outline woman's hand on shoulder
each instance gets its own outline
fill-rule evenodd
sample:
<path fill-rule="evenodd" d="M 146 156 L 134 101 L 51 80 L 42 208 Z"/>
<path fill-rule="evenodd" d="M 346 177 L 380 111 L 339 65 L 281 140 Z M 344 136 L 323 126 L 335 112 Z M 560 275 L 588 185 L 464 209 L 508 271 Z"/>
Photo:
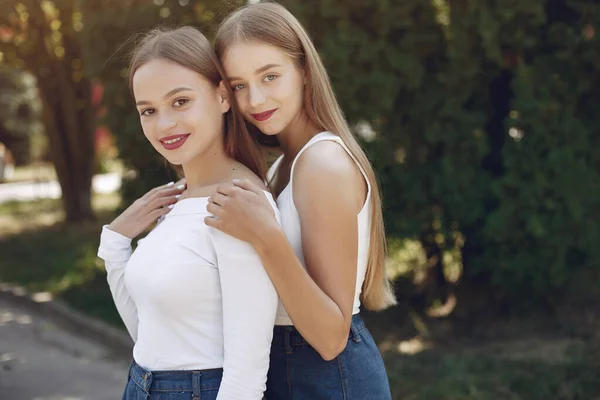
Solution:
<path fill-rule="evenodd" d="M 275 212 L 262 187 L 248 179 L 235 180 L 231 183 L 219 185 L 214 194 L 209 197 L 207 210 L 213 215 L 204 219 L 206 224 L 238 239 L 247 242 L 256 247 L 265 236 L 274 229 L 280 229 Z"/>
<path fill-rule="evenodd" d="M 140 234 L 154 222 L 159 218 L 169 212 L 172 204 L 176 203 L 179 197 L 185 191 L 185 178 L 176 183 L 171 183 L 154 188 L 137 200 L 114 220 L 111 223 L 107 228 L 113 231 L 132 239 Z"/>

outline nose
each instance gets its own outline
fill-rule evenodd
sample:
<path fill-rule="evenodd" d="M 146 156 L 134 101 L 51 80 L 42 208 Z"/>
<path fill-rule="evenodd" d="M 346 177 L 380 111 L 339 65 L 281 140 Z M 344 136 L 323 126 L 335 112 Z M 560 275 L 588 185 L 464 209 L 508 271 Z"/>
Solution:
<path fill-rule="evenodd" d="M 249 95 L 250 99 L 249 100 L 251 107 L 255 108 L 256 107 L 261 105 L 265 102 L 266 98 L 266 97 L 263 91 L 257 86 L 250 86 L 249 89 Z"/>
<path fill-rule="evenodd" d="M 175 117 L 172 113 L 168 112 L 163 112 L 159 114 L 158 118 L 158 122 L 157 126 L 160 131 L 167 131 L 177 126 L 177 121 Z"/>

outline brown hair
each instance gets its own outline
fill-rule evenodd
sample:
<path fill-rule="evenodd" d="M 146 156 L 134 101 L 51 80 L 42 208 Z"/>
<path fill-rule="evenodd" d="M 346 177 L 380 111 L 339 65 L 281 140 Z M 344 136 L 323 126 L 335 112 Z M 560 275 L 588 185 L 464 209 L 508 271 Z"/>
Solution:
<path fill-rule="evenodd" d="M 150 61 L 158 59 L 172 62 L 195 72 L 201 75 L 217 86 L 226 76 L 220 62 L 207 38 L 198 30 L 188 25 L 174 29 L 170 29 L 159 27 L 145 33 L 137 43 L 131 55 L 128 73 L 128 81 L 130 90 L 133 94 L 132 80 L 134 75 L 138 68 Z M 257 143 L 248 132 L 242 115 L 239 110 L 230 85 L 225 85 L 231 109 L 224 115 L 223 127 L 225 148 L 227 155 L 242 163 L 263 180 L 265 179 L 266 173 L 265 161 Z"/>
<path fill-rule="evenodd" d="M 287 9 L 277 3 L 258 3 L 243 6 L 223 21 L 216 35 L 215 48 L 218 57 L 222 59 L 229 47 L 237 42 L 263 43 L 277 47 L 292 57 L 306 72 L 307 82 L 305 86 L 304 103 L 308 117 L 321 128 L 339 136 L 365 173 L 372 189 L 370 245 L 368 267 L 362 288 L 361 299 L 364 305 L 371 310 L 381 310 L 397 303 L 385 269 L 385 233 L 382 212 L 381 196 L 374 171 L 366 155 L 354 137 L 336 99 L 326 70 L 309 36 L 300 23 Z"/>

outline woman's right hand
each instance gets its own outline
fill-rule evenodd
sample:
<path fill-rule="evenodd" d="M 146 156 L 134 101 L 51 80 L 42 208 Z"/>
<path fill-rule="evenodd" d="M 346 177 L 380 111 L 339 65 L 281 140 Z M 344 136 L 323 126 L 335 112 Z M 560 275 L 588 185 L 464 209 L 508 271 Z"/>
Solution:
<path fill-rule="evenodd" d="M 171 183 L 154 188 L 137 200 L 113 221 L 107 228 L 131 239 L 139 235 L 154 222 L 159 218 L 169 212 L 171 208 L 169 206 L 177 202 L 178 198 L 185 190 L 185 178 L 176 183 Z"/>

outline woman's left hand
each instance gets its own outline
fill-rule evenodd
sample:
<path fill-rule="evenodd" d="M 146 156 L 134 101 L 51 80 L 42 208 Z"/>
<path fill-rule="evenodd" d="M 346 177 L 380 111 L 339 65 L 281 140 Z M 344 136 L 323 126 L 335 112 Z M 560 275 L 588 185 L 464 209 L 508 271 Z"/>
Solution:
<path fill-rule="evenodd" d="M 225 184 L 219 185 L 216 191 L 208 200 L 207 210 L 214 216 L 204 218 L 206 224 L 236 238 L 249 243 L 255 247 L 265 239 L 267 235 L 275 229 L 280 229 L 275 213 L 263 190 L 249 180 L 234 180 L 232 184 Z"/>

